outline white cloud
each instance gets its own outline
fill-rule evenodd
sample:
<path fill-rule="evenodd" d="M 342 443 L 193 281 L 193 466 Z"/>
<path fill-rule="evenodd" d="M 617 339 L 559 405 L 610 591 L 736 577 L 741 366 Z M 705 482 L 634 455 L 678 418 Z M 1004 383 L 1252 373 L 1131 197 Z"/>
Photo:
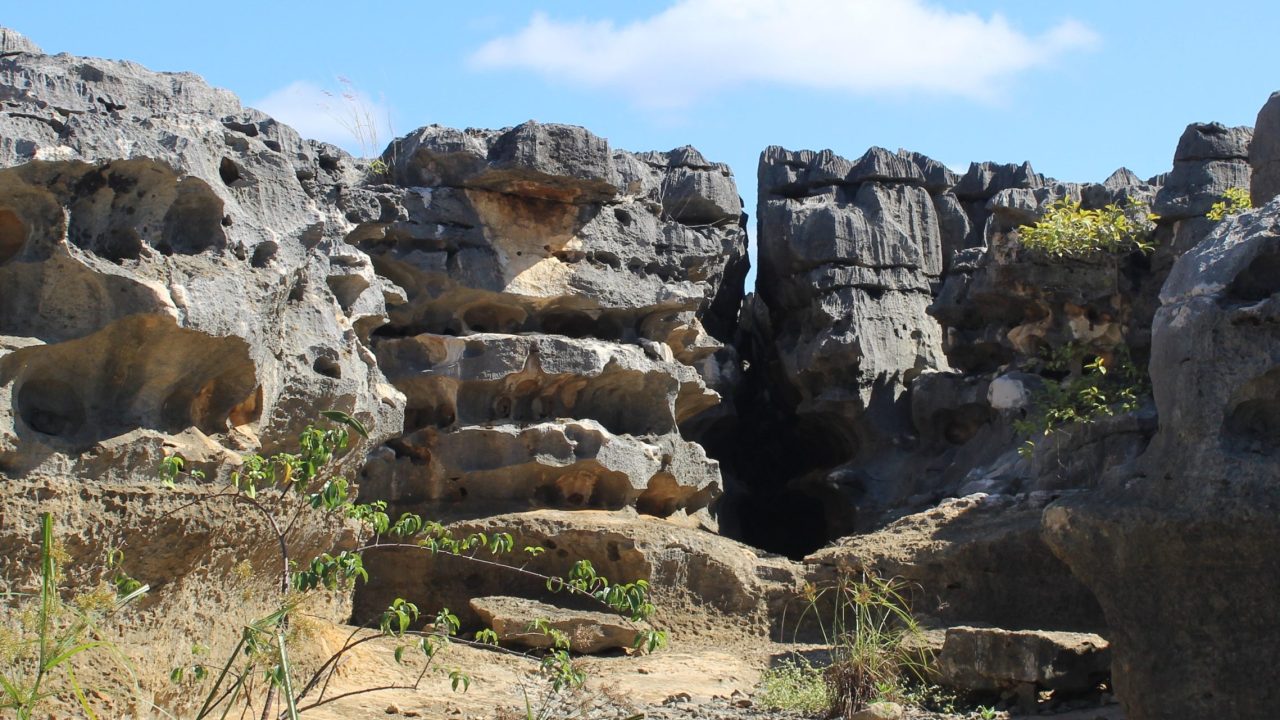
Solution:
<path fill-rule="evenodd" d="M 337 145 L 357 156 L 374 156 L 380 154 L 391 139 L 390 110 L 385 103 L 373 101 L 367 94 L 355 89 L 349 82 L 339 79 L 332 87 L 327 88 L 308 81 L 296 81 L 272 92 L 250 105 L 293 127 L 305 138 L 320 140 Z"/>
<path fill-rule="evenodd" d="M 925 0 L 680 0 L 656 15 L 620 26 L 611 21 L 557 20 L 539 12 L 518 33 L 490 40 L 471 56 L 472 67 L 483 69 L 526 68 L 550 79 L 593 88 L 612 88 L 647 106 L 681 106 L 730 87 L 761 83 L 855 94 L 918 92 L 988 101 L 999 97 L 1014 76 L 1098 43 L 1098 36 L 1086 26 L 1068 19 L 1039 34 L 1024 34 L 998 13 L 988 17 L 945 10 Z"/>

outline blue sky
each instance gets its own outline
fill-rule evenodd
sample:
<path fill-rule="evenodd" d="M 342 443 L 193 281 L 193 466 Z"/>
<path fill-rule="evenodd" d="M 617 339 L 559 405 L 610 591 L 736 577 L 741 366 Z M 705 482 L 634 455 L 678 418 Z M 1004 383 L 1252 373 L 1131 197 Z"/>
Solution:
<path fill-rule="evenodd" d="M 638 151 L 694 144 L 710 159 L 730 164 L 753 216 L 757 157 L 766 145 L 822 149 L 855 158 L 871 145 L 918 150 L 957 168 L 975 160 L 1030 161 L 1037 170 L 1064 180 L 1101 180 L 1122 164 L 1145 177 L 1168 169 L 1178 136 L 1189 121 L 1251 124 L 1270 92 L 1280 88 L 1275 28 L 1280 27 L 1280 3 L 1238 0 L 1216 2 L 1080 0 L 1070 3 L 1009 0 L 670 0 L 659 2 L 473 0 L 469 2 L 223 2 L 190 5 L 147 0 L 100 2 L 12 3 L 0 15 L 0 23 L 24 33 L 47 51 L 130 59 L 158 70 L 189 70 L 237 93 L 247 104 L 264 105 L 309 134 L 361 149 L 330 117 L 348 110 L 340 100 L 319 93 L 342 91 L 336 77 L 347 77 L 376 115 L 384 112 L 395 135 L 432 122 L 459 127 L 503 127 L 530 119 L 584 125 L 616 147 Z M 391 135 L 380 120 L 380 144 Z"/>

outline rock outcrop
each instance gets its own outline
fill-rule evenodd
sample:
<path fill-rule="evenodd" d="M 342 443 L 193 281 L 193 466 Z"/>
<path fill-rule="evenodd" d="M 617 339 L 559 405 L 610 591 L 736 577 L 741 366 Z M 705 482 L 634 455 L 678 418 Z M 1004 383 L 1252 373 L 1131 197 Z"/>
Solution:
<path fill-rule="evenodd" d="M 1020 632 L 961 626 L 948 629 L 943 646 L 937 658 L 939 679 L 947 685 L 982 691 L 1030 690 L 1033 709 L 1035 690 L 1081 691 L 1090 689 L 1109 676 L 1111 660 L 1107 641 L 1097 635 L 1082 633 L 1024 631 Z"/>
<path fill-rule="evenodd" d="M 1254 139 L 1249 148 L 1249 160 L 1252 170 L 1251 194 L 1254 207 L 1260 207 L 1280 194 L 1280 93 L 1273 93 L 1258 115 L 1255 125 Z"/>
<path fill-rule="evenodd" d="M 1131 720 L 1215 715 L 1257 719 L 1274 715 L 1280 526 L 1274 478 L 1280 442 L 1280 95 L 1272 95 L 1253 130 L 1196 122 L 1179 139 L 1170 172 L 1144 181 L 1123 168 L 1101 183 L 1061 183 L 1022 164 L 973 163 L 962 175 L 919 153 L 873 148 L 857 159 L 770 146 L 759 160 L 759 285 L 745 298 L 746 222 L 731 172 L 692 149 L 626 153 L 582 128 L 533 122 L 494 131 L 427 126 L 397 139 L 373 162 L 308 139 L 190 74 L 155 73 L 128 62 L 46 54 L 19 34 L 0 28 L 0 483 L 2 592 L 28 567 L 37 513 L 55 511 L 76 560 L 123 541 L 160 598 L 142 611 L 146 625 L 170 632 L 138 669 L 145 678 L 165 676 L 192 635 L 225 634 L 270 611 L 276 579 L 251 570 L 272 560 L 246 514 L 191 504 L 205 489 L 193 484 L 162 492 L 152 473 L 174 451 L 219 483 L 247 452 L 280 450 L 325 409 L 360 419 L 371 437 L 341 468 L 359 481 L 360 498 L 446 522 L 454 532 L 509 532 L 535 572 L 561 574 L 582 558 L 611 580 L 652 582 L 661 626 L 710 643 L 777 632 L 805 591 L 849 573 L 893 575 L 908 583 L 916 609 L 948 634 L 941 649 L 949 682 L 974 690 L 1081 689 L 1105 674 L 1110 640 L 1115 685 Z M 318 613 L 371 623 L 394 597 L 501 625 L 504 639 L 519 643 L 529 614 L 560 616 L 582 651 L 629 645 L 633 628 L 606 625 L 528 574 L 513 582 L 449 556 L 401 546 L 368 553 L 370 580 L 354 597 L 336 593 Z M 1060 258 L 1023 246 L 1019 230 L 1064 199 L 1092 210 L 1114 204 L 1155 213 L 1151 251 Z M 1023 427 L 1095 357 L 1133 377 L 1133 402 L 1027 444 Z M 296 526 L 297 555 L 354 545 L 351 523 L 333 517 Z M 1220 223 L 1206 216 L 1229 189 L 1248 186 L 1260 209 Z M 255 597 L 225 614 L 208 609 L 208 598 Z"/>
<path fill-rule="evenodd" d="M 1161 293 L 1162 305 L 1154 320 L 1151 374 L 1160 427 L 1150 447 L 1130 472 L 1114 472 L 1096 493 L 1055 503 L 1045 514 L 1045 527 L 1052 545 L 1096 595 L 1106 613 L 1114 645 L 1117 690 L 1133 720 L 1217 713 L 1242 719 L 1272 716 L 1276 701 L 1270 670 L 1280 659 L 1272 639 L 1278 630 L 1275 599 L 1280 591 L 1280 569 L 1272 551 L 1280 537 L 1274 477 L 1277 417 L 1277 345 L 1270 328 L 1277 317 L 1280 203 L 1274 202 L 1221 224 L 1205 241 L 1179 259 Z"/>
<path fill-rule="evenodd" d="M 341 468 L 363 476 L 362 498 L 448 520 L 542 507 L 626 509 L 640 526 L 658 517 L 715 528 L 714 502 L 723 489 L 718 464 L 681 432 L 681 425 L 720 403 L 726 340 L 733 336 L 747 264 L 741 205 L 729 170 L 687 147 L 663 153 L 622 153 L 582 128 L 531 123 L 498 132 L 427 127 L 393 143 L 379 162 L 358 161 L 336 147 L 314 142 L 190 74 L 155 73 L 128 62 L 45 54 L 19 35 L 0 33 L 0 469 L 5 506 L 31 517 L 4 526 L 0 545 L 27 548 L 40 498 L 56 498 L 61 523 L 92 521 L 147 555 L 140 577 L 175 589 L 154 610 L 192 618 L 190 636 L 225 635 L 265 610 L 258 603 L 203 622 L 184 608 L 209 592 L 230 597 L 245 583 L 271 588 L 274 578 L 231 573 L 236 558 L 268 566 L 256 547 L 254 518 L 234 512 L 211 525 L 181 485 L 172 502 L 156 500 L 158 461 L 175 452 L 219 483 L 247 452 L 290 449 L 299 431 L 328 409 L 349 413 L 370 430 L 369 442 Z M 296 532 L 299 556 L 351 545 L 351 527 L 334 519 Z M 388 552 L 368 564 L 375 575 L 402 573 L 401 559 Z M 352 598 L 339 597 L 330 611 L 345 618 Z M 163 652 L 148 662 L 177 664 Z M 77 501 L 75 486 L 94 485 Z"/>

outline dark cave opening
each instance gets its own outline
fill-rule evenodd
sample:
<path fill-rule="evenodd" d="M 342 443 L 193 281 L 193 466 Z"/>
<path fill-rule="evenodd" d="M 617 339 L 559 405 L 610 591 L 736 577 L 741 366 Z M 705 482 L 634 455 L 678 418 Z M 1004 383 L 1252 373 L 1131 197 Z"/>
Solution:
<path fill-rule="evenodd" d="M 722 534 L 765 551 L 799 559 L 826 545 L 840 532 L 830 524 L 833 498 L 820 481 L 824 471 L 851 460 L 857 452 L 856 440 L 840 430 L 843 425 L 823 417 L 782 416 L 766 403 L 745 402 L 739 405 L 741 417 L 722 419 L 708 427 L 694 430 L 709 456 L 720 462 L 726 490 L 718 506 Z"/>

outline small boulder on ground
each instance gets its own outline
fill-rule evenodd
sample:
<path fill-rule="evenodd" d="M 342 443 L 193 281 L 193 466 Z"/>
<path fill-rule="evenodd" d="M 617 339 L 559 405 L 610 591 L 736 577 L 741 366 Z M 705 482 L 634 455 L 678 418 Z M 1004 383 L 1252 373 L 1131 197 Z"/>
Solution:
<path fill-rule="evenodd" d="M 470 606 L 496 634 L 501 643 L 519 645 L 531 648 L 552 648 L 555 642 L 549 635 L 532 627 L 534 621 L 545 620 L 550 628 L 564 634 L 569 640 L 571 650 L 578 653 L 593 654 L 612 649 L 633 647 L 638 630 L 624 619 L 608 613 L 566 609 L 523 598 L 498 596 L 471 599 Z"/>
<path fill-rule="evenodd" d="M 949 628 L 937 663 L 940 679 L 944 684 L 969 690 L 993 691 L 1014 689 L 1023 684 L 1034 684 L 1042 689 L 1061 690 L 1086 690 L 1093 686 L 1099 677 L 1110 672 L 1111 655 L 1108 642 L 1100 636 L 1088 633 L 1016 630 L 960 626 Z"/>

